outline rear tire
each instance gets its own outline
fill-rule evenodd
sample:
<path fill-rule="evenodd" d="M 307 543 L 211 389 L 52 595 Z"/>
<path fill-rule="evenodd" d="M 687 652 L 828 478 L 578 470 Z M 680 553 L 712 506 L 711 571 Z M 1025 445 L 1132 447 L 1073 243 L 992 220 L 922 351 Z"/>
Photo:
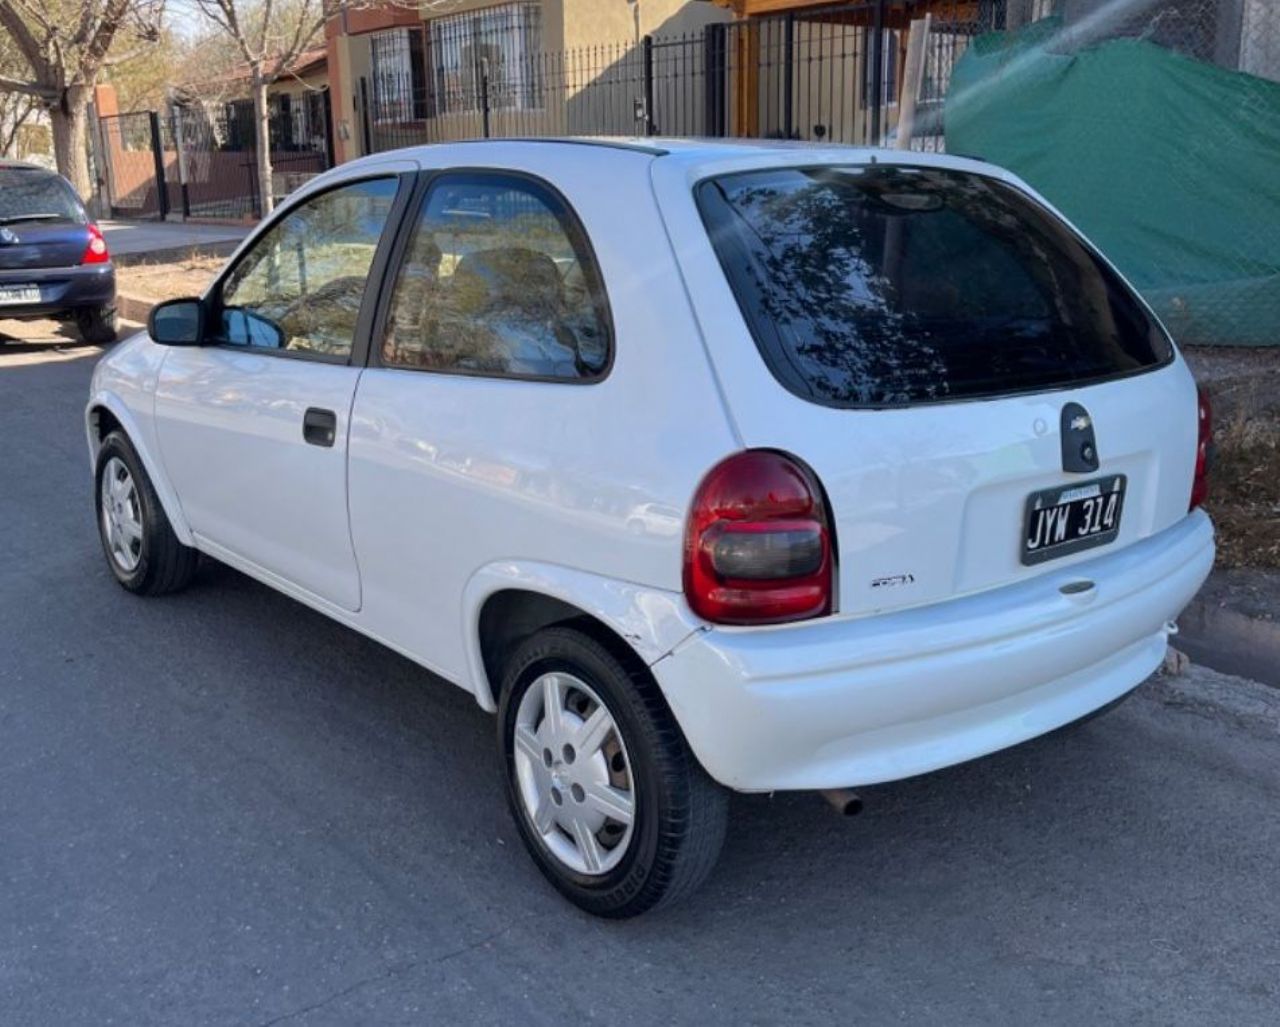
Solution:
<path fill-rule="evenodd" d="M 77 309 L 75 317 L 78 333 L 84 342 L 92 344 L 107 344 L 116 340 L 118 329 L 118 314 L 114 306 Z"/>
<path fill-rule="evenodd" d="M 520 646 L 507 664 L 498 713 L 498 737 L 509 806 L 525 845 L 542 873 L 560 893 L 586 912 L 606 918 L 625 918 L 684 899 L 702 883 L 718 858 L 727 825 L 728 792 L 709 778 L 690 750 L 651 674 L 623 647 L 569 626 L 556 626 L 537 633 Z M 552 695 L 557 697 L 552 725 L 547 714 Z"/>
<path fill-rule="evenodd" d="M 199 552 L 178 540 L 142 463 L 128 439 L 122 432 L 114 431 L 107 436 L 98 452 L 95 477 L 96 521 L 109 568 L 122 587 L 137 594 L 159 595 L 180 590 L 188 585 L 196 572 Z"/>

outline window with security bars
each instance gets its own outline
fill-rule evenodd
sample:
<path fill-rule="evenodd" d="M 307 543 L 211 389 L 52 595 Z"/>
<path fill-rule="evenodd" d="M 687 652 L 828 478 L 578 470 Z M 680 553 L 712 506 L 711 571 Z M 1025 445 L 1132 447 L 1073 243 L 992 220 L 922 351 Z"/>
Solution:
<path fill-rule="evenodd" d="M 273 150 L 290 151 L 324 151 L 327 146 L 327 127 L 324 112 L 324 92 L 320 90 L 307 90 L 295 95 L 280 93 L 273 94 L 268 98 L 270 139 Z"/>
<path fill-rule="evenodd" d="M 541 47 L 541 7 L 537 2 L 518 2 L 434 19 L 429 22 L 429 47 L 432 59 L 436 104 L 440 113 L 464 113 L 480 110 L 483 104 L 482 92 L 487 88 L 487 104 L 489 108 L 527 109 L 541 106 L 538 69 L 536 56 Z"/>
<path fill-rule="evenodd" d="M 370 49 L 375 121 L 381 123 L 419 120 L 432 115 L 426 69 L 425 42 L 423 30 L 403 27 L 373 33 L 370 37 Z"/>

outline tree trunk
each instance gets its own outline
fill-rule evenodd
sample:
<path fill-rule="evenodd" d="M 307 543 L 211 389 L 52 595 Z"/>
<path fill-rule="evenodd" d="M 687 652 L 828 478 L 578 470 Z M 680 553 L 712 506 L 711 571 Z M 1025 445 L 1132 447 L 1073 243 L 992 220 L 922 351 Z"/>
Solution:
<path fill-rule="evenodd" d="M 273 209 L 272 168 L 270 149 L 270 132 L 267 84 L 259 66 L 253 66 L 252 71 L 252 83 L 255 123 L 256 162 L 259 197 L 259 210 L 262 217 L 269 215 Z"/>
<path fill-rule="evenodd" d="M 90 178 L 87 154 L 87 107 L 89 92 L 86 86 L 74 85 L 63 90 L 60 101 L 50 106 L 49 114 L 54 146 L 55 161 L 58 172 L 67 178 L 80 196 L 87 202 L 92 197 L 93 185 Z"/>

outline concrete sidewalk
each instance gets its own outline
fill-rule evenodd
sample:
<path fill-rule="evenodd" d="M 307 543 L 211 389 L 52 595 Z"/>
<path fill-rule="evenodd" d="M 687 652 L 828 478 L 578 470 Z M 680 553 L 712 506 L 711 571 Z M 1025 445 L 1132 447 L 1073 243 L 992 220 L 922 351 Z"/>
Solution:
<path fill-rule="evenodd" d="M 166 257 L 184 255 L 194 250 L 216 255 L 228 253 L 251 231 L 253 225 L 232 223 L 218 224 L 179 222 L 109 220 L 98 222 L 113 258 L 117 264 L 126 264 Z"/>

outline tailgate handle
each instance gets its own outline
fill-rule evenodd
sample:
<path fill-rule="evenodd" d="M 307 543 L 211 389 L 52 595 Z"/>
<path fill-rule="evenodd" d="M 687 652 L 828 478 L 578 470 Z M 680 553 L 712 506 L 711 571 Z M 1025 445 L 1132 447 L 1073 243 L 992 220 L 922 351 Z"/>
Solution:
<path fill-rule="evenodd" d="M 1099 462 L 1093 420 L 1084 407 L 1080 403 L 1070 402 L 1062 407 L 1060 430 L 1062 449 L 1062 465 L 1065 473 L 1090 473 L 1098 470 Z"/>
<path fill-rule="evenodd" d="M 336 414 L 332 411 L 313 407 L 306 410 L 303 423 L 303 436 L 306 443 L 327 448 L 333 447 L 336 436 Z"/>

